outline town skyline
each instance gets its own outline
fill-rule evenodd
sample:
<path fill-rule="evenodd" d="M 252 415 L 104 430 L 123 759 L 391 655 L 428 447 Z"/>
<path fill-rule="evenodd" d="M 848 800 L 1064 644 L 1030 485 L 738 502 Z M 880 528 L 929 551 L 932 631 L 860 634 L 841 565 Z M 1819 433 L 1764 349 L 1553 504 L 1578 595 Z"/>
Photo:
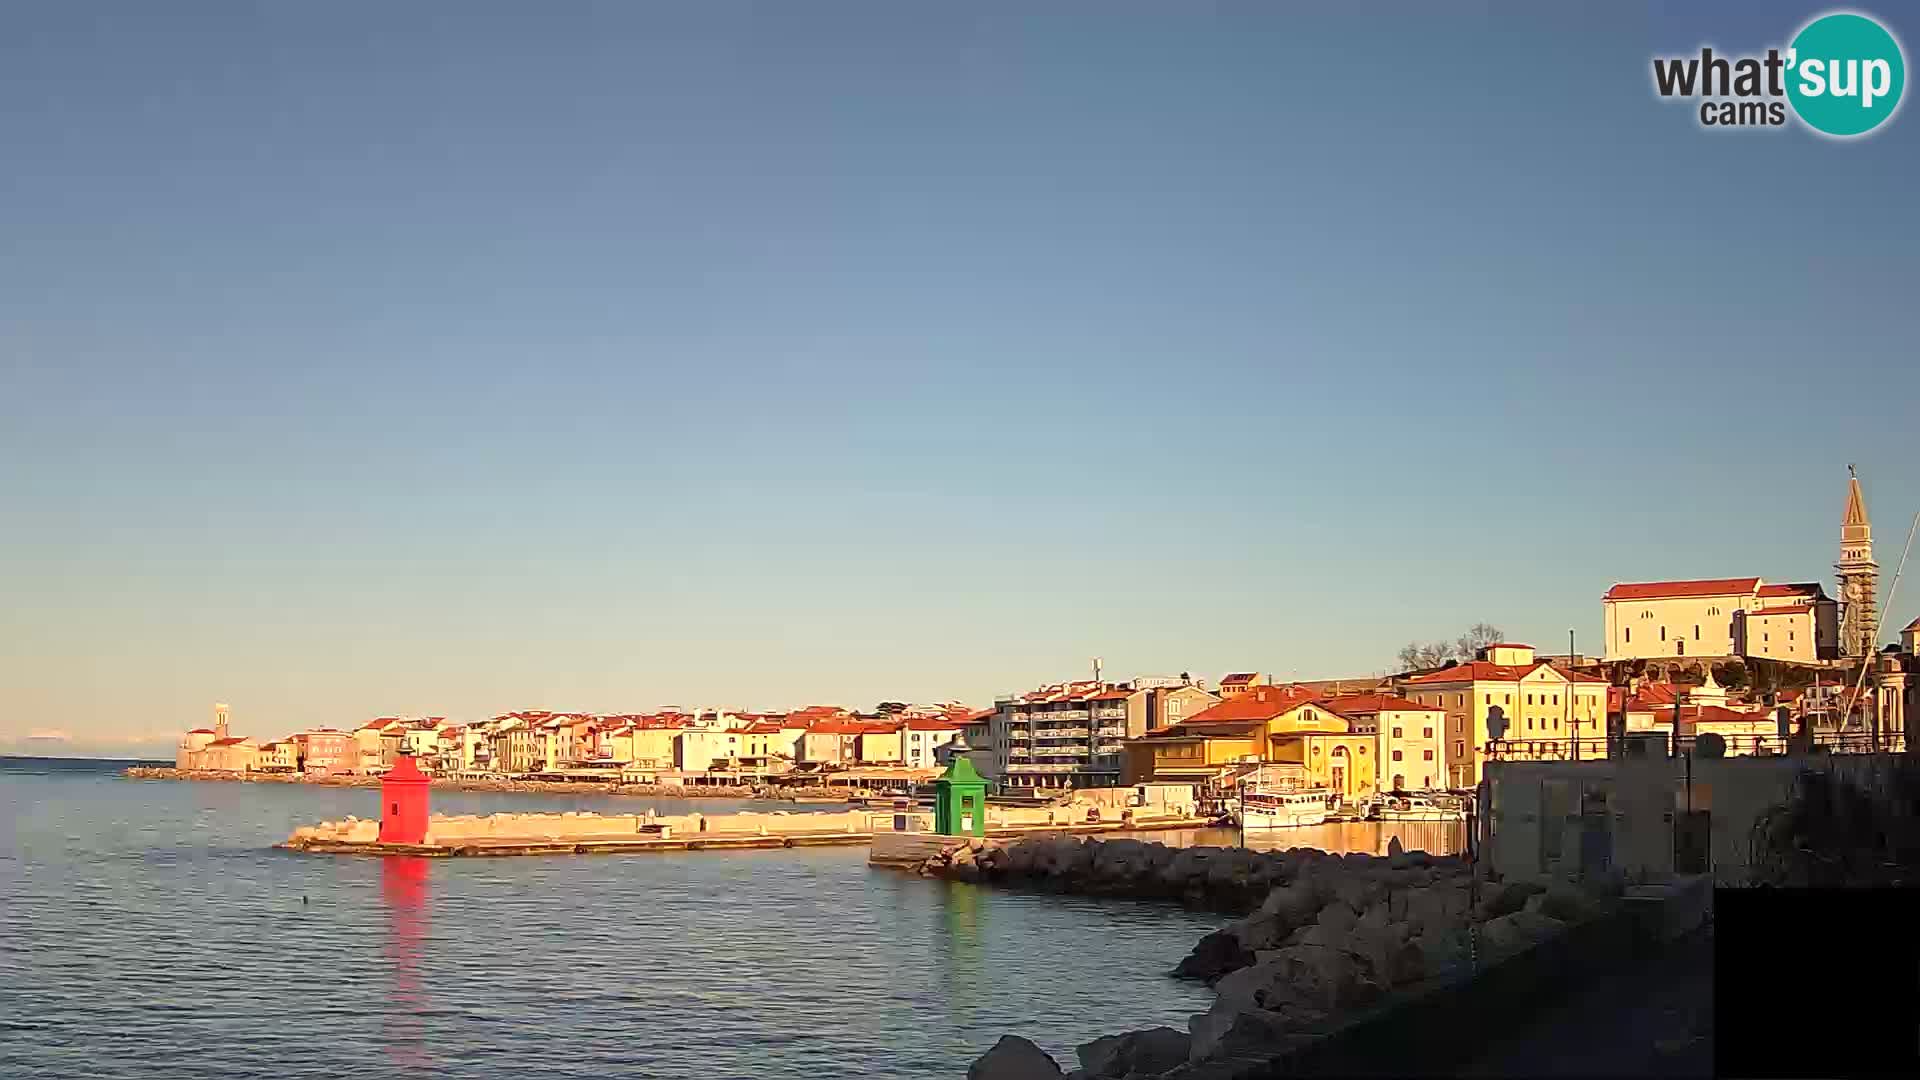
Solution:
<path fill-rule="evenodd" d="M 1648 86 L 1648 58 L 1698 47 L 1765 48 L 1806 14 L 1797 8 L 1403 10 L 1356 87 L 1349 56 L 1294 44 L 1377 39 L 1370 12 L 1266 6 L 1201 21 L 1172 5 L 1069 5 L 1014 17 L 829 2 L 742 18 L 726 6 L 380 11 L 378 29 L 344 9 L 136 12 L 104 24 L 69 5 L 24 5 L 0 35 L 0 87 L 28 106 L 0 114 L 11 195 L 0 204 L 0 690 L 0 746 L 49 730 L 96 742 L 175 733 L 218 699 L 276 729 L 390 713 L 472 715 L 525 707 L 631 710 L 662 702 L 805 703 L 989 696 L 1078 673 L 1098 654 L 1117 675 L 1268 669 L 1281 679 L 1374 672 L 1402 645 L 1487 621 L 1546 651 L 1600 639 L 1600 596 L 1612 582 L 1748 574 L 1828 583 L 1847 462 L 1860 465 L 1889 573 L 1920 492 L 1908 434 L 1920 377 L 1910 360 L 1920 129 L 1910 122 L 1843 144 L 1793 128 L 1753 137 L 1704 132 Z M 1498 91 L 1474 55 L 1500 53 Z"/>

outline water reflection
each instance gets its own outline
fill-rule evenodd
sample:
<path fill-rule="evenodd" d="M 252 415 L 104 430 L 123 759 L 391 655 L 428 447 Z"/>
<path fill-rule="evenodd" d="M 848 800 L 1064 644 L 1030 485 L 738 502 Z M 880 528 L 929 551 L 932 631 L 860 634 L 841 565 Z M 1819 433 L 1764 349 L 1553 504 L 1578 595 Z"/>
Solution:
<path fill-rule="evenodd" d="M 387 1057 L 396 1065 L 417 1068 L 429 1065 L 422 1015 L 428 1004 L 420 969 L 428 938 L 428 905 L 431 860 L 415 856 L 389 856 L 382 859 L 382 893 L 388 920 L 388 936 L 383 952 L 391 970 L 392 988 L 382 1022 Z"/>
<path fill-rule="evenodd" d="M 985 982 L 982 931 L 982 891 L 978 886 L 957 882 L 942 882 L 938 899 L 941 909 L 944 933 L 937 936 L 940 961 L 948 994 L 944 1003 L 950 1016 L 964 1017 L 986 1004 L 979 996 L 979 989 Z"/>

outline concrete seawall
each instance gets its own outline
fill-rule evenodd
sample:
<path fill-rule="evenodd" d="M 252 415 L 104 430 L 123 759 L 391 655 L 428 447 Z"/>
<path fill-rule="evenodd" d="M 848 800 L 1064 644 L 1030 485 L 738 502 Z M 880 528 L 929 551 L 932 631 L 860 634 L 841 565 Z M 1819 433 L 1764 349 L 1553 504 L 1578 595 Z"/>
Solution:
<path fill-rule="evenodd" d="M 615 853 L 867 844 L 883 837 L 883 849 L 873 861 L 906 864 L 925 860 L 928 855 L 963 842 L 964 838 L 941 838 L 925 831 L 930 815 L 907 815 L 919 831 L 895 832 L 896 814 L 852 809 L 839 812 L 739 812 L 715 815 L 604 815 L 591 813 L 431 816 L 422 844 L 381 844 L 379 821 L 351 818 L 298 828 L 281 846 L 292 850 L 352 854 L 407 854 L 444 856 Z M 1121 823 L 1067 825 L 1014 823 L 992 829 L 995 836 L 1010 837 L 1033 834 L 1097 833 L 1121 830 L 1186 829 L 1201 823 L 1185 818 L 1163 818 Z M 895 860 L 884 854 L 902 843 L 904 854 Z M 1016 820 L 1030 816 L 1030 812 L 1014 811 Z"/>

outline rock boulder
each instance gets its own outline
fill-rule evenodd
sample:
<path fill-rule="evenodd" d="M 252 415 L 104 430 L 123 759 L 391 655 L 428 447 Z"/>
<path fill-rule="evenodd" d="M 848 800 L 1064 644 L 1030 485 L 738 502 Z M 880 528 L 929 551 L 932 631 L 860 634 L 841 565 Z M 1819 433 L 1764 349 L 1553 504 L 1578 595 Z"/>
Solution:
<path fill-rule="evenodd" d="M 967 1072 L 967 1080 L 1057 1080 L 1064 1074 L 1056 1061 L 1029 1040 L 1014 1035 L 1005 1035 L 993 1047 L 970 1065 Z"/>

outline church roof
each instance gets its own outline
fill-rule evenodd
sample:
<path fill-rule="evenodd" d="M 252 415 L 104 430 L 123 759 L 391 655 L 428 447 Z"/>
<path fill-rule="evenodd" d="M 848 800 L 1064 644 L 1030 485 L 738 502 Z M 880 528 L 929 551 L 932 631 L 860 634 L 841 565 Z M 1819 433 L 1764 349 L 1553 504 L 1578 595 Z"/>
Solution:
<path fill-rule="evenodd" d="M 1756 577 L 1632 583 L 1615 584 L 1604 596 L 1604 600 L 1635 600 L 1751 594 L 1758 588 L 1760 579 Z"/>

